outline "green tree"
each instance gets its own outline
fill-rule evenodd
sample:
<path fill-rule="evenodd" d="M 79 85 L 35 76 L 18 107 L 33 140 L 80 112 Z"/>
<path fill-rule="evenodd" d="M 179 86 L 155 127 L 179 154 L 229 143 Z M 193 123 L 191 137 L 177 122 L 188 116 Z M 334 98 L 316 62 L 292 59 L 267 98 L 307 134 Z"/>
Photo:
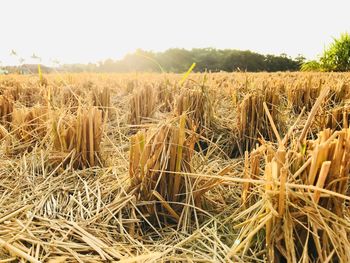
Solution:
<path fill-rule="evenodd" d="M 334 42 L 330 45 L 328 49 L 325 50 L 320 60 L 322 68 L 327 71 L 349 71 L 350 69 L 350 36 L 348 33 L 341 34 L 340 39 L 334 39 Z"/>
<path fill-rule="evenodd" d="M 161 52 L 155 52 L 139 49 L 132 53 L 127 54 L 123 59 L 119 60 L 107 59 L 96 64 L 91 64 L 86 65 L 80 64 L 64 65 L 60 70 L 76 72 L 91 72 L 95 71 L 100 72 L 165 72 L 183 73 L 195 62 L 196 64 L 194 71 L 199 72 L 212 71 L 210 72 L 227 71 L 248 71 L 252 72 L 265 71 L 273 72 L 274 71 L 292 71 L 299 70 L 301 58 L 292 59 L 285 54 L 281 54 L 280 56 L 259 54 L 248 50 L 243 51 L 241 50 L 225 49 L 223 50 L 211 48 L 197 48 L 190 50 L 174 48 Z"/>
<path fill-rule="evenodd" d="M 301 66 L 301 71 L 321 71 L 322 69 L 321 65 L 318 61 L 314 60 L 312 60 L 310 61 L 304 62 Z"/>
<path fill-rule="evenodd" d="M 336 72 L 349 71 L 350 69 L 350 35 L 347 33 L 343 33 L 338 40 L 334 38 L 333 43 L 328 47 L 320 57 L 319 61 L 315 60 L 304 62 L 301 68 L 302 71 L 338 71 Z"/>

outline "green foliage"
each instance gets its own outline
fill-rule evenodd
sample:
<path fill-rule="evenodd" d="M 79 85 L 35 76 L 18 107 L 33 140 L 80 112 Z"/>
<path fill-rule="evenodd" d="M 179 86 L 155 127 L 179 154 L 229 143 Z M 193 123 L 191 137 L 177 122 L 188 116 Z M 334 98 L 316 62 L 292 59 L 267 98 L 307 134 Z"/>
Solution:
<path fill-rule="evenodd" d="M 320 58 L 319 62 L 314 60 L 312 61 L 306 62 L 302 65 L 301 70 L 306 71 L 332 71 L 341 72 L 350 70 L 350 35 L 347 33 L 343 33 L 339 39 L 334 39 L 334 41 L 324 52 Z"/>
<path fill-rule="evenodd" d="M 210 48 L 195 49 L 189 50 L 175 48 L 160 52 L 156 52 L 146 51 L 139 49 L 135 52 L 127 55 L 121 60 L 116 60 L 108 59 L 100 63 L 94 68 L 89 64 L 84 71 L 107 72 L 130 72 L 134 71 L 163 72 L 170 72 L 181 73 L 186 72 L 192 63 L 196 63 L 196 68 L 193 70 L 199 72 L 209 71 L 213 72 L 224 71 L 245 71 L 254 72 L 265 71 L 269 72 L 282 71 L 294 71 L 299 70 L 300 64 L 300 58 L 292 59 L 283 53 L 279 56 L 271 55 L 263 55 L 247 50 L 246 51 L 227 49 L 223 50 Z M 67 71 L 82 70 L 82 65 L 64 65 L 60 70 Z"/>
<path fill-rule="evenodd" d="M 323 55 L 320 60 L 322 66 L 324 70 L 329 71 L 349 71 L 350 69 L 350 35 L 347 33 L 345 33 L 341 35 L 339 39 L 334 39 L 334 41 L 327 50 L 324 51 Z"/>
<path fill-rule="evenodd" d="M 306 62 L 301 65 L 301 71 L 322 71 L 321 65 L 318 61 L 314 60 Z"/>

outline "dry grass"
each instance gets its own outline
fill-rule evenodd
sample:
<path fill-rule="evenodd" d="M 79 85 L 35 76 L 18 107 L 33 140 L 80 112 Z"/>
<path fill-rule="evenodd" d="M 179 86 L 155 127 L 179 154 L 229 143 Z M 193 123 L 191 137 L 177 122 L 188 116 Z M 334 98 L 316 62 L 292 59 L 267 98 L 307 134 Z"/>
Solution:
<path fill-rule="evenodd" d="M 158 218 L 171 219 L 179 221 L 185 204 L 189 204 L 194 202 L 195 206 L 200 204 L 200 195 L 196 194 L 193 196 L 192 192 L 197 190 L 194 184 L 194 181 L 187 177 L 185 173 L 193 173 L 192 159 L 196 135 L 186 135 L 185 127 L 186 115 L 181 115 L 178 127 L 171 124 L 165 124 L 154 130 L 144 131 L 140 131 L 131 138 L 130 161 L 130 166 L 129 170 L 131 183 L 130 190 L 136 196 L 139 201 L 149 202 L 149 205 L 144 205 L 141 209 L 145 214 L 154 215 Z"/>
<path fill-rule="evenodd" d="M 64 159 L 66 163 L 75 168 L 82 168 L 93 167 L 96 165 L 101 165 L 100 154 L 100 146 L 102 137 L 103 127 L 102 111 L 95 108 L 89 108 L 87 109 L 79 108 L 76 115 L 68 114 L 62 118 L 60 115 L 53 119 L 52 127 L 53 145 L 53 150 L 55 153 L 52 157 L 53 161 L 60 163 Z"/>
<path fill-rule="evenodd" d="M 29 108 L 23 107 L 19 108 L 15 108 L 12 113 L 12 120 L 11 125 L 12 129 L 12 133 L 20 144 L 19 146 L 23 149 L 27 149 L 31 147 L 36 143 L 42 143 L 44 139 L 48 134 L 49 130 L 47 124 L 49 118 L 48 114 L 49 114 L 47 107 L 43 106 Z"/>
<path fill-rule="evenodd" d="M 13 102 L 12 100 L 7 98 L 6 96 L 0 95 L 0 120 L 2 125 L 8 125 L 11 121 L 12 117 L 11 115 L 13 111 Z"/>
<path fill-rule="evenodd" d="M 332 108 L 328 111 L 324 112 L 324 111 L 319 113 L 314 124 L 314 129 L 324 129 L 329 128 L 333 130 L 340 130 L 343 128 L 347 128 L 349 127 L 350 115 L 350 106 L 338 106 L 333 108 Z"/>
<path fill-rule="evenodd" d="M 178 84 L 182 76 L 171 74 L 145 74 L 112 75 L 78 74 L 46 75 L 46 83 L 40 83 L 37 76 L 0 76 L 0 262 L 181 262 L 350 262 L 349 183 L 350 156 L 349 101 L 349 74 L 303 73 L 246 73 L 192 74 L 181 88 Z"/>
<path fill-rule="evenodd" d="M 184 113 L 187 113 L 188 117 L 187 124 L 188 129 L 194 130 L 200 132 L 205 128 L 210 128 L 213 120 L 213 111 L 212 106 L 205 87 L 197 87 L 191 88 L 183 87 L 178 95 L 175 100 L 175 115 L 179 116 Z"/>
<path fill-rule="evenodd" d="M 100 89 L 96 87 L 92 92 L 93 98 L 92 97 L 93 105 L 99 108 L 103 113 L 103 117 L 107 114 L 108 117 L 108 112 L 110 108 L 111 105 L 110 100 L 111 95 L 110 93 L 110 89 L 107 87 L 103 87 L 103 89 L 101 91 Z"/>
<path fill-rule="evenodd" d="M 279 90 L 274 90 L 266 89 L 265 91 L 248 94 L 244 97 L 242 102 L 238 105 L 237 122 L 238 137 L 239 141 L 237 146 L 233 151 L 232 156 L 242 155 L 245 151 L 254 149 L 256 145 L 260 144 L 261 140 L 276 141 L 276 136 L 271 126 L 270 127 L 268 116 L 264 108 L 263 104 L 266 103 L 269 111 L 276 126 L 279 131 L 283 130 L 284 126 L 280 113 L 278 109 L 280 105 L 280 97 Z"/>
<path fill-rule="evenodd" d="M 153 89 L 151 85 L 146 85 L 138 90 L 134 90 L 130 102 L 130 115 L 129 119 L 131 125 L 139 125 L 150 120 L 154 115 L 157 105 L 157 99 L 158 97 L 157 90 Z"/>

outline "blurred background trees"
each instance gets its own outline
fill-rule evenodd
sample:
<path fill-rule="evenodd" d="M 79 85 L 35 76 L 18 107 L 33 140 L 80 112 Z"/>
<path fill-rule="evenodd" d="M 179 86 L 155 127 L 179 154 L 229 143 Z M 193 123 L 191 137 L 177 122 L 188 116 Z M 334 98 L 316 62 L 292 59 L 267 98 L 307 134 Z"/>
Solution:
<path fill-rule="evenodd" d="M 79 65 L 72 64 L 66 65 L 62 65 L 58 70 L 73 72 L 80 72 L 84 71 L 91 72 L 168 72 L 180 73 L 185 72 L 195 61 L 196 65 L 195 72 L 203 72 L 207 71 L 214 72 L 225 71 L 229 72 L 236 71 L 243 71 L 256 72 L 265 71 L 269 72 L 282 71 L 295 71 L 299 70 L 301 63 L 300 58 L 305 59 L 301 56 L 294 59 L 284 54 L 278 56 L 274 55 L 263 55 L 248 50 L 244 51 L 231 49 L 197 48 L 190 50 L 177 48 L 173 48 L 162 52 L 155 52 L 139 49 L 132 53 L 126 55 L 123 59 L 119 60 L 108 59 L 97 64 Z"/>

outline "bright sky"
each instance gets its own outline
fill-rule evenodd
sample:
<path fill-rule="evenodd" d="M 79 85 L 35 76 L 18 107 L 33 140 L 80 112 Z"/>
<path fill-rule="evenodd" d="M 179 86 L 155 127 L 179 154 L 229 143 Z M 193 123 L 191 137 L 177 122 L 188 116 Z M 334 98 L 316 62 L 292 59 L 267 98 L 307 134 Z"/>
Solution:
<path fill-rule="evenodd" d="M 0 2 L 0 59 L 3 65 L 16 63 L 19 57 L 23 57 L 26 63 L 36 63 L 30 58 L 34 51 L 47 64 L 54 59 L 58 59 L 61 63 L 96 62 L 110 57 L 115 59 L 122 58 L 127 52 L 131 52 L 138 48 L 157 51 L 162 51 L 172 47 L 190 48 L 199 47 L 230 48 L 275 54 L 286 53 L 291 56 L 302 54 L 308 58 L 314 58 L 327 45 L 342 32 L 350 31 L 350 0 L 317 1 L 313 0 L 238 0 L 213 0 L 209 1 L 201 0 L 126 0 L 122 1 L 92 0 L 8 0 Z M 12 48 L 17 52 L 18 57 L 10 56 Z"/>

